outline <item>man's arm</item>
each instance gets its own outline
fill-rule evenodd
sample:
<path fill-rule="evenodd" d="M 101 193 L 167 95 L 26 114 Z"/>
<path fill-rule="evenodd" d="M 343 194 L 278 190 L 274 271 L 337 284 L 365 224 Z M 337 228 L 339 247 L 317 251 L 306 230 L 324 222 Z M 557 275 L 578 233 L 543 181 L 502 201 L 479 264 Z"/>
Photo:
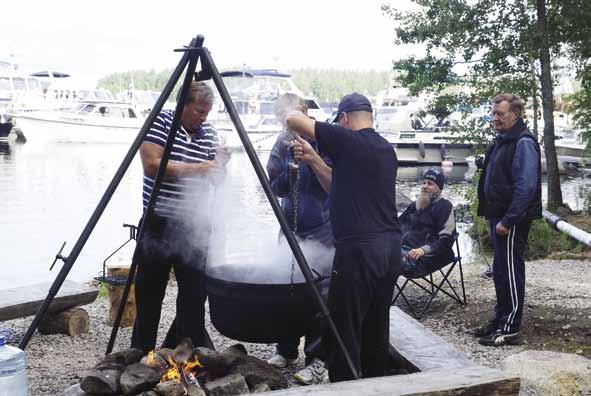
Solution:
<path fill-rule="evenodd" d="M 288 114 L 286 120 L 288 128 L 302 136 L 307 138 L 311 140 L 316 140 L 315 131 L 315 123 L 317 122 L 300 111 L 295 110 Z"/>
<path fill-rule="evenodd" d="M 511 204 L 500 222 L 507 230 L 522 220 L 525 215 L 528 205 L 534 197 L 536 190 L 539 171 L 540 173 L 539 164 L 538 152 L 535 145 L 535 142 L 528 138 L 522 138 L 516 145 L 515 153 L 512 164 L 513 186 L 513 192 Z"/>
<path fill-rule="evenodd" d="M 165 180 L 174 180 L 179 178 L 188 176 L 205 175 L 211 170 L 218 166 L 215 160 L 204 161 L 199 163 L 182 163 L 169 160 L 167 166 L 165 173 Z M 153 178 L 155 177 L 161 161 L 162 156 L 164 152 L 164 148 L 155 143 L 147 142 L 143 142 L 140 148 L 140 155 L 144 172 L 145 175 Z"/>
<path fill-rule="evenodd" d="M 409 256 L 414 259 L 417 259 L 426 254 L 433 254 L 437 255 L 441 253 L 446 249 L 451 249 L 453 245 L 456 231 L 455 217 L 452 204 L 446 201 L 446 203 L 441 212 L 437 214 L 438 218 L 437 220 L 440 225 L 439 231 L 434 241 L 412 250 L 409 252 Z"/>
<path fill-rule="evenodd" d="M 332 180 L 332 168 L 326 164 L 326 163 L 307 141 L 298 136 L 297 141 L 293 143 L 294 155 L 295 159 L 303 162 L 307 164 L 311 167 L 322 187 L 327 193 L 330 191 Z"/>

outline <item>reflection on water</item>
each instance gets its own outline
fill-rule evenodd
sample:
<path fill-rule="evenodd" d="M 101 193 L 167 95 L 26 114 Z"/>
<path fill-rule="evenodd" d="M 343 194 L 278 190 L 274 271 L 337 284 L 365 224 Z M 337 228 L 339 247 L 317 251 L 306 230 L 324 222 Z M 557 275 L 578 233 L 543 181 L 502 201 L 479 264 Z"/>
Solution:
<path fill-rule="evenodd" d="M 0 243 L 3 267 L 0 289 L 56 279 L 60 263 L 49 273 L 49 266 L 63 241 L 68 242 L 62 254 L 67 255 L 83 229 L 128 149 L 125 145 L 58 144 L 44 146 L 13 144 L 0 146 Z M 235 153 L 229 164 L 229 172 L 225 188 L 216 192 L 220 204 L 211 209 L 223 214 L 224 221 L 216 224 L 215 233 L 225 238 L 220 238 L 227 260 L 236 262 L 245 257 L 261 257 L 277 240 L 279 227 L 260 185 L 245 153 Z M 70 273 L 69 278 L 84 281 L 98 274 L 102 267 L 102 262 L 111 252 L 128 238 L 128 230 L 122 227 L 123 223 L 136 224 L 141 215 L 141 163 L 136 157 Z M 464 202 L 471 170 L 467 167 L 453 167 L 444 191 L 454 204 Z M 412 198 L 417 194 L 420 177 L 425 168 L 400 168 L 398 188 Z M 460 240 L 464 257 L 472 256 L 472 242 L 462 233 Z M 576 194 L 577 180 L 568 180 L 563 187 L 565 196 Z M 268 156 L 265 152 L 260 159 L 264 167 Z"/>

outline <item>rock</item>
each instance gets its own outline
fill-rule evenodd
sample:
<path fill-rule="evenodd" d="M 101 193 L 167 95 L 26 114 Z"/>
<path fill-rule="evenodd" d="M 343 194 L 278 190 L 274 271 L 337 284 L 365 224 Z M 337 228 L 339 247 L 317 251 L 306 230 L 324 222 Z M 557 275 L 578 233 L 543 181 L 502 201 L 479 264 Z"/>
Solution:
<path fill-rule="evenodd" d="M 80 386 L 80 384 L 75 384 L 65 389 L 62 395 L 63 396 L 86 396 L 89 394 L 85 392 L 84 392 Z"/>
<path fill-rule="evenodd" d="M 244 377 L 239 374 L 232 374 L 212 381 L 206 382 L 204 386 L 206 391 L 209 396 L 229 396 L 247 394 L 249 393 L 249 389 Z"/>
<path fill-rule="evenodd" d="M 121 376 L 120 383 L 123 393 L 128 394 L 135 394 L 152 389 L 160 380 L 160 374 L 158 370 L 147 366 L 141 363 L 135 363 L 128 366 Z"/>
<path fill-rule="evenodd" d="M 105 356 L 97 365 L 102 365 L 114 363 L 121 364 L 126 366 L 140 361 L 144 355 L 143 351 L 138 349 L 132 348 L 125 350 L 121 351 L 112 353 Z"/>
<path fill-rule="evenodd" d="M 173 360 L 178 364 L 181 364 L 193 359 L 194 355 L 193 350 L 193 344 L 190 338 L 184 338 L 176 347 L 173 352 L 172 355 Z"/>
<path fill-rule="evenodd" d="M 206 396 L 206 394 L 204 390 L 199 386 L 195 384 L 189 384 L 187 390 L 187 396 Z"/>
<path fill-rule="evenodd" d="M 120 393 L 119 380 L 121 376 L 121 371 L 117 370 L 91 370 L 86 372 L 80 383 L 80 387 L 84 392 L 92 394 L 105 394 L 112 395 Z"/>
<path fill-rule="evenodd" d="M 245 354 L 243 354 L 239 348 L 230 347 L 221 353 L 204 347 L 195 348 L 194 352 L 198 360 L 203 366 L 207 368 L 208 376 L 211 379 L 215 379 L 227 375 L 233 367 L 245 361 Z"/>
<path fill-rule="evenodd" d="M 141 393 L 139 396 L 161 396 L 156 392 L 152 390 L 148 391 L 146 391 Z"/>
<path fill-rule="evenodd" d="M 270 392 L 271 390 L 271 388 L 265 383 L 259 383 L 252 389 L 251 393 L 259 393 Z"/>
<path fill-rule="evenodd" d="M 545 395 L 551 396 L 556 395 L 567 396 L 571 395 L 576 396 L 584 394 L 591 394 L 591 360 L 578 355 L 548 351 L 541 351 L 529 350 L 508 357 L 503 360 L 501 367 L 505 370 L 518 374 L 522 380 L 522 392 L 526 394 Z"/>
<path fill-rule="evenodd" d="M 181 396 L 185 395 L 185 390 L 182 384 L 176 381 L 165 381 L 167 382 L 158 383 L 154 389 L 159 395 L 164 396 Z"/>
<path fill-rule="evenodd" d="M 286 379 L 280 370 L 270 365 L 266 362 L 253 356 L 244 356 L 245 361 L 232 368 L 230 372 L 232 374 L 239 374 L 244 377 L 250 388 L 253 388 L 260 383 L 265 383 L 273 390 L 287 388 L 288 384 Z"/>

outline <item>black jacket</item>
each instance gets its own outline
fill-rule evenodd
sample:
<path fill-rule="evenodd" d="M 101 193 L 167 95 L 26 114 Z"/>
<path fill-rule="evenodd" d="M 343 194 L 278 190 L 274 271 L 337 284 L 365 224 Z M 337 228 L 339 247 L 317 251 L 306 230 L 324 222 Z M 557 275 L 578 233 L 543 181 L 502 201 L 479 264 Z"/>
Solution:
<path fill-rule="evenodd" d="M 483 169 L 478 186 L 478 215 L 490 218 L 502 219 L 503 226 L 510 227 L 523 220 L 529 220 L 540 218 L 542 213 L 541 190 L 541 169 L 540 150 L 539 146 L 523 121 L 519 119 L 517 123 L 508 131 L 498 136 L 495 141 L 487 150 Z M 529 148 L 522 146 L 522 150 L 516 152 L 517 145 L 523 139 L 530 139 Z M 537 172 L 535 167 L 524 166 L 524 164 L 537 164 Z"/>

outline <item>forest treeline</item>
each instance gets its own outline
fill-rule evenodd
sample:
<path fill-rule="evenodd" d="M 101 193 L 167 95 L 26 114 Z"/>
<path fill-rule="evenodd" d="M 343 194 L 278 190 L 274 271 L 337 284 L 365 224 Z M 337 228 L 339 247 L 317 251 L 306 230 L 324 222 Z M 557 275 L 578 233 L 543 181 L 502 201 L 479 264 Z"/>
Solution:
<path fill-rule="evenodd" d="M 303 68 L 288 71 L 296 85 L 301 89 L 304 94 L 313 96 L 321 102 L 337 102 L 345 94 L 355 91 L 363 93 L 369 96 L 374 96 L 380 91 L 387 89 L 390 75 L 390 71 L 362 70 L 347 70 Z M 121 72 L 108 75 L 98 81 L 98 87 L 110 90 L 114 94 L 130 89 L 132 84 L 135 89 L 160 91 L 164 86 L 172 73 L 172 69 L 169 70 L 140 70 Z"/>

